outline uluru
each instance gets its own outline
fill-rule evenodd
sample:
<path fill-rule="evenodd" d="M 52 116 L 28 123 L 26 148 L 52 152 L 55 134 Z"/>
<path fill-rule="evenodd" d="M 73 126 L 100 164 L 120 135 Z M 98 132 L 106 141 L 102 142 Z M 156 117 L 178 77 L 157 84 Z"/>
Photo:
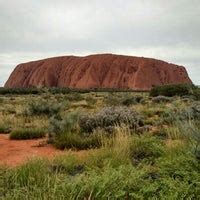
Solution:
<path fill-rule="evenodd" d="M 41 60 L 20 64 L 13 71 L 5 85 L 6 88 L 31 87 L 63 87 L 84 89 L 97 88 L 116 88 L 142 90 L 149 90 L 154 86 L 169 84 L 173 84 L 192 83 L 185 68 L 181 66 L 165 62 L 157 59 L 140 57 L 128 56 L 109 54 L 98 54 L 96 55 L 91 55 L 83 57 L 75 56 L 66 56 L 49 58 Z"/>

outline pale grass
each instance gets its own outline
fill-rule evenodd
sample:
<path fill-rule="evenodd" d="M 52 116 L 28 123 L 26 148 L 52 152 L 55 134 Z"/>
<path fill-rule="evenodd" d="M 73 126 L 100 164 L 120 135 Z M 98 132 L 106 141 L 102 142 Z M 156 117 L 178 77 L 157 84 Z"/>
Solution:
<path fill-rule="evenodd" d="M 127 127 L 122 125 L 121 127 L 117 126 L 115 128 L 114 133 L 112 136 L 108 137 L 106 137 L 104 131 L 100 130 L 99 129 L 97 134 L 100 135 L 101 144 L 102 146 L 100 149 L 100 151 L 107 151 L 111 152 L 117 156 L 128 157 L 128 156 L 130 152 L 130 147 L 132 140 L 130 129 Z"/>
<path fill-rule="evenodd" d="M 167 148 L 171 150 L 173 150 L 177 148 L 181 147 L 185 145 L 185 141 L 180 139 L 174 139 L 176 140 L 172 139 L 167 139 L 165 142 Z"/>
<path fill-rule="evenodd" d="M 180 133 L 180 130 L 178 126 L 176 125 L 171 125 L 173 126 L 168 126 L 166 129 L 167 137 L 171 140 L 178 140 L 183 139 L 183 134 Z"/>

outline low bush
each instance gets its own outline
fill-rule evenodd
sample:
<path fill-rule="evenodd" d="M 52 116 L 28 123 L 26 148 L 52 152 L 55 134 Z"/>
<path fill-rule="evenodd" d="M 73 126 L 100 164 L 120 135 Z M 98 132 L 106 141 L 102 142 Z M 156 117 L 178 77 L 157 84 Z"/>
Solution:
<path fill-rule="evenodd" d="M 21 140 L 36 139 L 45 137 L 46 133 L 44 130 L 34 129 L 20 129 L 18 130 L 12 131 L 10 134 L 10 139 L 15 140 Z"/>
<path fill-rule="evenodd" d="M 200 118 L 200 105 L 197 103 L 196 103 L 184 108 L 180 109 L 178 108 L 170 109 L 166 109 L 160 116 L 160 124 L 168 124 L 174 125 L 172 124 L 178 120 L 183 122 L 181 123 L 184 123 L 189 120 L 193 121 L 195 120 L 199 120 Z"/>
<path fill-rule="evenodd" d="M 148 135 L 143 135 L 145 136 L 135 137 L 134 139 L 131 146 L 131 155 L 133 164 L 136 165 L 142 162 L 148 163 L 149 164 L 153 164 L 155 160 L 156 159 L 161 156 L 164 152 L 164 148 L 162 143 L 159 139 L 155 137 L 151 137 Z"/>
<path fill-rule="evenodd" d="M 51 116 L 59 113 L 61 109 L 61 104 L 51 103 L 48 102 L 43 100 L 39 100 L 41 101 L 33 101 L 29 103 L 27 108 L 25 109 L 24 114 L 29 116 L 36 115 L 46 115 Z"/>
<path fill-rule="evenodd" d="M 152 100 L 152 102 L 156 103 L 160 103 L 164 102 L 165 103 L 173 101 L 172 100 L 172 98 L 164 96 L 156 96 L 158 97 L 153 97 Z"/>
<path fill-rule="evenodd" d="M 200 88 L 198 87 L 196 87 L 193 91 L 193 95 L 195 99 L 196 100 L 200 100 Z"/>
<path fill-rule="evenodd" d="M 117 106 L 121 105 L 126 106 L 134 105 L 141 102 L 143 98 L 142 96 L 137 95 L 135 96 L 128 94 L 117 95 L 112 93 L 108 93 L 110 94 L 105 98 L 105 103 L 110 106 Z"/>
<path fill-rule="evenodd" d="M 200 104 L 198 103 L 196 103 L 192 105 L 187 108 L 182 110 L 182 111 L 179 112 L 180 117 L 178 118 L 185 120 L 183 119 L 198 120 L 200 119 Z"/>
<path fill-rule="evenodd" d="M 92 106 L 96 104 L 97 100 L 93 97 L 89 96 L 88 95 L 85 99 L 88 105 Z"/>
<path fill-rule="evenodd" d="M 0 94 L 3 95 L 13 94 L 22 95 L 35 94 L 39 94 L 43 91 L 36 88 L 0 88 Z"/>
<path fill-rule="evenodd" d="M 79 115 L 76 113 L 69 113 L 63 118 L 62 118 L 58 115 L 55 116 L 51 118 L 49 124 L 50 122 L 49 131 L 51 137 L 58 135 L 68 132 L 76 132 L 77 130 L 77 123 Z"/>
<path fill-rule="evenodd" d="M 73 101 L 79 101 L 84 100 L 84 98 L 80 93 L 74 92 L 76 93 L 72 93 L 68 94 L 64 97 L 66 100 Z"/>
<path fill-rule="evenodd" d="M 0 103 L 1 105 L 4 101 L 4 99 L 0 97 Z"/>
<path fill-rule="evenodd" d="M 111 106 L 117 106 L 121 104 L 121 98 L 115 94 L 111 93 L 110 93 L 105 97 L 104 101 L 105 100 L 106 105 Z"/>
<path fill-rule="evenodd" d="M 152 97 L 159 96 L 166 96 L 170 97 L 175 96 L 180 96 L 189 95 L 193 93 L 193 88 L 196 87 L 191 84 L 178 84 L 176 85 L 169 85 L 157 86 L 153 88 L 152 89 L 150 92 L 150 96 L 154 96 Z"/>
<path fill-rule="evenodd" d="M 54 117 L 50 120 L 49 137 L 49 142 L 52 142 L 55 146 L 56 148 L 61 149 L 72 149 L 81 150 L 86 149 L 99 147 L 100 145 L 99 139 L 95 134 L 93 135 L 88 136 L 80 134 L 77 122 L 78 120 L 78 114 L 76 113 L 71 113 L 67 115 L 62 119 L 61 117 L 57 116 L 58 117 Z"/>
<path fill-rule="evenodd" d="M 99 112 L 93 115 L 89 115 L 91 114 L 81 116 L 79 120 L 79 125 L 82 131 L 87 132 L 92 132 L 94 129 L 99 128 L 103 129 L 111 133 L 114 127 L 114 126 L 123 124 L 127 125 L 130 129 L 136 129 L 144 124 L 141 117 L 136 111 L 132 110 L 127 107 L 106 107 Z"/>
<path fill-rule="evenodd" d="M 82 161 L 81 163 L 80 161 L 75 155 L 71 154 L 70 154 L 66 156 L 59 156 L 54 158 L 56 159 L 53 159 L 52 163 L 49 164 L 51 172 L 56 173 L 60 173 L 67 174 L 73 176 L 80 174 L 85 171 L 85 167 Z"/>
<path fill-rule="evenodd" d="M 11 130 L 9 126 L 8 125 L 4 125 L 0 124 L 0 134 L 9 133 Z"/>
<path fill-rule="evenodd" d="M 101 144 L 99 139 L 98 136 L 94 135 L 87 136 L 81 135 L 77 133 L 66 132 L 58 135 L 54 137 L 53 142 L 56 148 L 61 149 L 70 149 L 81 150 L 85 150 L 87 149 L 100 147 Z"/>
<path fill-rule="evenodd" d="M 136 96 L 126 95 L 122 97 L 121 102 L 122 105 L 127 106 L 133 105 L 139 103 L 140 103 L 143 98 L 142 96 Z"/>
<path fill-rule="evenodd" d="M 190 141 L 192 145 L 193 149 L 193 152 L 195 156 L 199 159 L 200 159 L 200 125 L 199 121 L 195 121 L 191 122 L 192 121 L 185 121 L 183 124 L 179 119 L 177 122 L 177 128 L 179 128 L 180 132 L 186 139 L 187 137 L 187 141 Z"/>

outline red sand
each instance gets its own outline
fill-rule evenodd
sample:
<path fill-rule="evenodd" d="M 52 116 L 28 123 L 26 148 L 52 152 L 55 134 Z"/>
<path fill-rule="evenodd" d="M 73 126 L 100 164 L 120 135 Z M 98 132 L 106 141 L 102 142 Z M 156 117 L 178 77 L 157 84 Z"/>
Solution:
<path fill-rule="evenodd" d="M 47 139 L 31 140 L 23 140 L 19 141 L 13 140 L 9 140 L 9 135 L 4 134 L 0 134 L 0 164 L 5 164 L 9 166 L 15 166 L 19 165 L 23 163 L 29 159 L 37 157 L 43 157 L 50 158 L 57 155 L 62 153 L 63 151 L 58 150 L 56 149 L 52 146 L 48 144 L 39 147 L 38 145 L 43 143 Z"/>

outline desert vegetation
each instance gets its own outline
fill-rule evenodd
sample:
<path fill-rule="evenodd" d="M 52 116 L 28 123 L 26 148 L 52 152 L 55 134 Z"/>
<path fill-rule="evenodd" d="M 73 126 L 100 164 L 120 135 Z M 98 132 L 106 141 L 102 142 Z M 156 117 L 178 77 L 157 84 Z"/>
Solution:
<path fill-rule="evenodd" d="M 191 85 L 171 85 L 169 86 L 155 87 L 150 93 L 144 92 L 105 90 L 77 90 L 52 88 L 32 89 L 0 89 L 0 134 L 9 134 L 10 140 L 23 140 L 45 138 L 46 144 L 51 145 L 55 148 L 61 149 L 64 153 L 51 159 L 37 158 L 27 161 L 18 166 L 12 167 L 0 162 L 0 199 L 122 199 L 200 199 L 200 115 L 199 88 Z"/>

